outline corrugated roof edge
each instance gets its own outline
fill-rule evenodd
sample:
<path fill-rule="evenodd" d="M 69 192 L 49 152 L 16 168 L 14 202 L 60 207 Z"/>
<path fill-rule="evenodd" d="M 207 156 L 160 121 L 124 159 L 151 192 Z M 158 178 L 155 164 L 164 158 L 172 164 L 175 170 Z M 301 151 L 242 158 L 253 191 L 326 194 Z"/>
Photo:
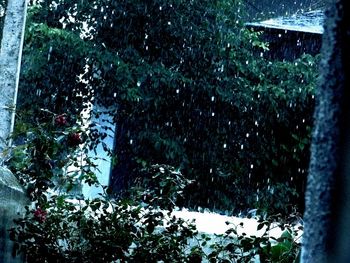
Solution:
<path fill-rule="evenodd" d="M 323 25 L 324 15 L 323 10 L 316 10 L 308 12 L 293 15 L 288 17 L 279 17 L 258 22 L 245 23 L 246 26 L 255 27 L 275 29 L 282 30 L 303 32 L 308 33 L 319 34 L 323 34 Z"/>

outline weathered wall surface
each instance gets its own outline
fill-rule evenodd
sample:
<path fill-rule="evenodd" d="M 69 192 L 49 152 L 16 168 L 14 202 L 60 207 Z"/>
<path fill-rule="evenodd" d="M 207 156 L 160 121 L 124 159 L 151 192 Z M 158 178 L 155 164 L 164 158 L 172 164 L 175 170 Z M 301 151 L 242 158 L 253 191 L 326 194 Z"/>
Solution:
<path fill-rule="evenodd" d="M 350 98 L 350 24 L 346 23 L 346 15 L 350 14 L 350 2 L 346 0 L 337 0 L 332 2 L 326 13 L 325 31 L 323 39 L 322 54 L 322 61 L 320 67 L 320 77 L 316 100 L 315 123 L 311 153 L 311 158 L 306 196 L 306 209 L 304 217 L 304 225 L 305 229 L 303 238 L 302 263 L 350 262 L 350 252 L 348 248 L 350 241 L 350 229 L 349 225 L 350 219 L 350 177 L 350 108 L 349 104 Z"/>

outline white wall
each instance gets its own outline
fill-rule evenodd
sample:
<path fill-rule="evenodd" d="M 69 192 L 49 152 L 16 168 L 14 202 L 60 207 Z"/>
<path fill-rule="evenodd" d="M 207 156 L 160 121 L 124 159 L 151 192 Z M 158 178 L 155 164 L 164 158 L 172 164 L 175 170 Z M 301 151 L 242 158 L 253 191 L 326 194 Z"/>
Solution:
<path fill-rule="evenodd" d="M 114 145 L 115 126 L 112 116 L 106 114 L 106 108 L 102 106 L 93 105 L 93 112 L 99 112 L 100 114 L 99 118 L 95 118 L 94 113 L 91 117 L 90 123 L 95 123 L 97 128 L 101 132 L 106 132 L 108 135 L 103 141 L 108 148 L 112 150 Z M 96 149 L 96 155 L 94 151 L 89 151 L 89 157 L 95 159 L 94 163 L 97 165 L 97 169 L 94 170 L 97 177 L 101 185 L 108 186 L 109 182 L 109 178 L 111 169 L 111 158 L 108 154 L 103 148 L 102 143 L 100 143 Z M 103 192 L 101 187 L 91 186 L 83 184 L 82 188 L 82 192 L 85 198 L 95 198 L 99 196 L 99 194 Z M 103 129 L 106 127 L 110 128 L 107 130 Z"/>

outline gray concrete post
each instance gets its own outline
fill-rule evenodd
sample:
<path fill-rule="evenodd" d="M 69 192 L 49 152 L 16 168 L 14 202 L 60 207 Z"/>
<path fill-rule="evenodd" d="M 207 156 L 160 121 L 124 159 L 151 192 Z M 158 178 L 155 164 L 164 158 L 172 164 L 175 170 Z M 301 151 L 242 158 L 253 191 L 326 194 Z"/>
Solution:
<path fill-rule="evenodd" d="M 2 153 L 4 149 L 8 146 L 8 138 L 13 129 L 14 123 L 16 102 L 20 70 L 25 24 L 26 12 L 26 0 L 19 1 L 17 0 L 8 0 L 8 5 L 6 11 L 3 32 L 3 38 L 1 42 L 0 57 L 0 152 Z"/>
<path fill-rule="evenodd" d="M 0 262 L 15 263 L 22 261 L 20 257 L 16 258 L 12 257 L 12 243 L 9 238 L 8 230 L 13 224 L 13 219 L 18 218 L 23 211 L 26 200 L 25 193 L 15 177 L 9 170 L 2 166 L 5 155 L 4 150 L 10 145 L 9 136 L 13 130 L 15 114 L 16 102 L 23 42 L 24 31 L 25 27 L 26 9 L 27 5 L 26 0 L 8 0 L 3 30 L 0 53 Z"/>

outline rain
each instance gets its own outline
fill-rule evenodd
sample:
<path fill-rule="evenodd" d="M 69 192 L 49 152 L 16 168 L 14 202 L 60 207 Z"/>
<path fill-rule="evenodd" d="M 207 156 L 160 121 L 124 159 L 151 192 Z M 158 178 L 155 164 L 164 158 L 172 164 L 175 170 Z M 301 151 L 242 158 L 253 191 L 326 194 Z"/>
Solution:
<path fill-rule="evenodd" d="M 72 204 L 71 211 L 87 205 L 96 218 L 111 211 L 106 208 L 110 200 L 116 210 L 132 210 L 131 215 L 153 213 L 150 217 L 140 220 L 135 226 L 149 225 L 147 235 L 158 234 L 172 222 L 171 216 L 193 221 L 200 234 L 208 234 L 213 245 L 217 235 L 226 235 L 232 223 L 239 229 L 235 235 L 262 235 L 270 219 L 276 230 L 268 234 L 267 242 L 276 245 L 272 239 L 278 239 L 284 232 L 277 221 L 283 219 L 293 231 L 293 256 L 297 257 L 303 220 L 305 187 L 308 171 L 317 71 L 323 31 L 325 1 L 314 0 L 256 1 L 230 1 L 214 8 L 194 0 L 185 5 L 182 1 L 141 1 L 139 5 L 106 1 L 87 3 L 52 2 L 47 8 L 53 19 L 45 24 L 45 16 L 40 17 L 42 24 L 30 21 L 24 49 L 18 95 L 19 114 L 13 148 L 30 146 L 35 148 L 40 140 L 47 140 L 43 151 L 51 145 L 58 145 L 44 156 L 47 174 L 61 177 L 46 187 L 51 191 L 45 198 L 55 200 L 65 190 L 54 183 L 66 180 L 73 191 L 64 197 Z M 28 185 L 39 181 L 33 162 L 38 155 L 36 149 L 23 151 L 25 163 L 18 163 L 16 154 L 7 160 L 8 166 Z M 44 222 L 48 211 L 42 212 L 43 197 L 33 201 L 33 216 L 37 223 Z M 215 246 L 204 245 L 203 252 L 208 258 Z M 263 262 L 260 254 L 251 254 L 253 262 Z M 136 242 L 128 247 L 130 255 L 138 250 Z M 139 203 L 122 207 L 116 200 Z M 188 239 L 192 248 L 197 248 L 194 235 Z M 23 132 L 24 127 L 35 127 L 34 132 Z M 158 223 L 156 216 L 159 211 L 165 215 Z M 37 198 L 41 191 L 33 191 L 30 198 Z M 92 204 L 96 201 L 105 205 L 95 209 Z M 45 127 L 57 129 L 45 135 Z M 219 9 L 226 5 L 232 4 L 231 9 Z M 138 200 L 134 193 L 142 193 L 142 198 Z M 178 201 L 172 198 L 179 194 Z M 35 173 L 34 179 L 27 179 Z"/>

